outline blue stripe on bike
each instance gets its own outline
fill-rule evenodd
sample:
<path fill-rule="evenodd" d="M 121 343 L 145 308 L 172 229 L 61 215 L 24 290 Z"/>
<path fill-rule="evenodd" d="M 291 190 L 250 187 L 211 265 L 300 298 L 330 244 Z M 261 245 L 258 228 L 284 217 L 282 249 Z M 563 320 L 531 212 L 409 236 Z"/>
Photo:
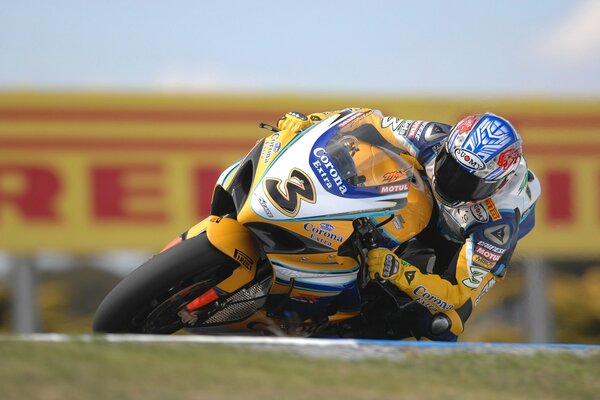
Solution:
<path fill-rule="evenodd" d="M 358 271 L 359 267 L 360 266 L 356 265 L 350 269 L 321 270 L 316 270 L 309 268 L 311 267 L 304 268 L 282 262 L 278 260 L 270 260 L 273 264 L 284 268 L 301 272 L 307 272 L 321 274 L 343 274 L 352 273 Z M 335 263 L 331 264 L 340 265 Z M 330 264 L 328 263 L 322 263 L 325 264 Z M 318 262 L 314 264 L 319 264 Z"/>

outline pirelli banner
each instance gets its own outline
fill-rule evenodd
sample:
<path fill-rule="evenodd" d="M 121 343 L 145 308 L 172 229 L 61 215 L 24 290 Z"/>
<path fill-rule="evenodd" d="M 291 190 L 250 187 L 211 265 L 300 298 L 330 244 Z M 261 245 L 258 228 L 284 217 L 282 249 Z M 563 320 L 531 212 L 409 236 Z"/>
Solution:
<path fill-rule="evenodd" d="M 386 114 L 412 119 L 435 120 L 452 124 L 467 114 L 489 111 L 509 118 L 524 138 L 526 159 L 542 181 L 543 194 L 538 204 L 536 229 L 518 247 L 518 255 L 531 254 L 562 258 L 600 258 L 600 101 L 440 100 L 393 98 L 329 98 L 184 96 L 112 94 L 0 93 L 0 251 L 31 252 L 50 249 L 84 253 L 115 249 L 159 249 L 175 236 L 208 214 L 214 182 L 222 170 L 241 157 L 267 132 L 257 127 L 261 121 L 273 124 L 288 109 L 307 113 L 353 106 L 361 106 L 380 109 Z"/>

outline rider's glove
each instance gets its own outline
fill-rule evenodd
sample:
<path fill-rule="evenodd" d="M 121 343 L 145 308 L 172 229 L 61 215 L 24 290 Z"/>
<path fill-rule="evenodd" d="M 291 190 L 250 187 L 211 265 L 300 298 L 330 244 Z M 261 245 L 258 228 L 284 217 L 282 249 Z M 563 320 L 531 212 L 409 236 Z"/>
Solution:
<path fill-rule="evenodd" d="M 405 263 L 391 251 L 385 248 L 377 248 L 369 251 L 367 255 L 367 260 L 370 278 L 373 279 L 394 280 L 402 274 L 405 264 Z"/>
<path fill-rule="evenodd" d="M 277 125 L 278 130 L 284 130 L 289 131 L 295 133 L 299 132 L 307 128 L 314 123 L 305 115 L 301 113 L 297 112 L 288 112 L 278 120 Z"/>

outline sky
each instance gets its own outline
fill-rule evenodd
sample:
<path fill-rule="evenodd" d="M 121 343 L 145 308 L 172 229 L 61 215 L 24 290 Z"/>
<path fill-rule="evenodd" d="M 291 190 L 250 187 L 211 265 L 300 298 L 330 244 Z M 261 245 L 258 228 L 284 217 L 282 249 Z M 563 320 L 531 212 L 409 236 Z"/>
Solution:
<path fill-rule="evenodd" d="M 0 90 L 30 89 L 51 90 L 126 90 L 220 92 L 364 93 L 375 94 L 509 95 L 514 94 L 600 97 L 600 0 L 505 0 L 501 1 L 459 0 L 288 1 L 284 0 L 170 1 L 138 0 L 4 1 L 0 11 Z"/>

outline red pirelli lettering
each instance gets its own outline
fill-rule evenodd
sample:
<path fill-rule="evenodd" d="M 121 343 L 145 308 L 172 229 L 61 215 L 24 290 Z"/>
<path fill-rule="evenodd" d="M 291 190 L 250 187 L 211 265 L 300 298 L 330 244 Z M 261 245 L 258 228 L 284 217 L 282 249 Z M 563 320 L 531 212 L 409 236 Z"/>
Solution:
<path fill-rule="evenodd" d="M 0 209 L 11 207 L 19 211 L 24 219 L 30 221 L 59 221 L 59 214 L 57 208 L 57 201 L 61 188 L 61 181 L 57 173 L 51 167 L 14 165 L 8 164 L 0 164 Z"/>
<path fill-rule="evenodd" d="M 90 171 L 92 198 L 93 203 L 92 208 L 93 218 L 97 221 L 115 221 L 149 223 L 161 223 L 167 220 L 164 199 L 165 193 L 162 185 L 163 169 L 162 165 L 145 165 L 131 165 L 92 167 Z"/>
<path fill-rule="evenodd" d="M 210 166 L 205 167 L 200 167 L 196 169 L 194 175 L 196 191 L 196 218 L 201 219 L 209 215 L 214 187 L 223 169 L 221 168 Z"/>
<path fill-rule="evenodd" d="M 547 171 L 545 175 L 548 195 L 545 196 L 547 203 L 546 216 L 549 222 L 557 222 L 559 223 L 572 222 L 574 217 L 573 212 L 573 185 L 571 172 L 563 170 L 558 171 Z"/>

